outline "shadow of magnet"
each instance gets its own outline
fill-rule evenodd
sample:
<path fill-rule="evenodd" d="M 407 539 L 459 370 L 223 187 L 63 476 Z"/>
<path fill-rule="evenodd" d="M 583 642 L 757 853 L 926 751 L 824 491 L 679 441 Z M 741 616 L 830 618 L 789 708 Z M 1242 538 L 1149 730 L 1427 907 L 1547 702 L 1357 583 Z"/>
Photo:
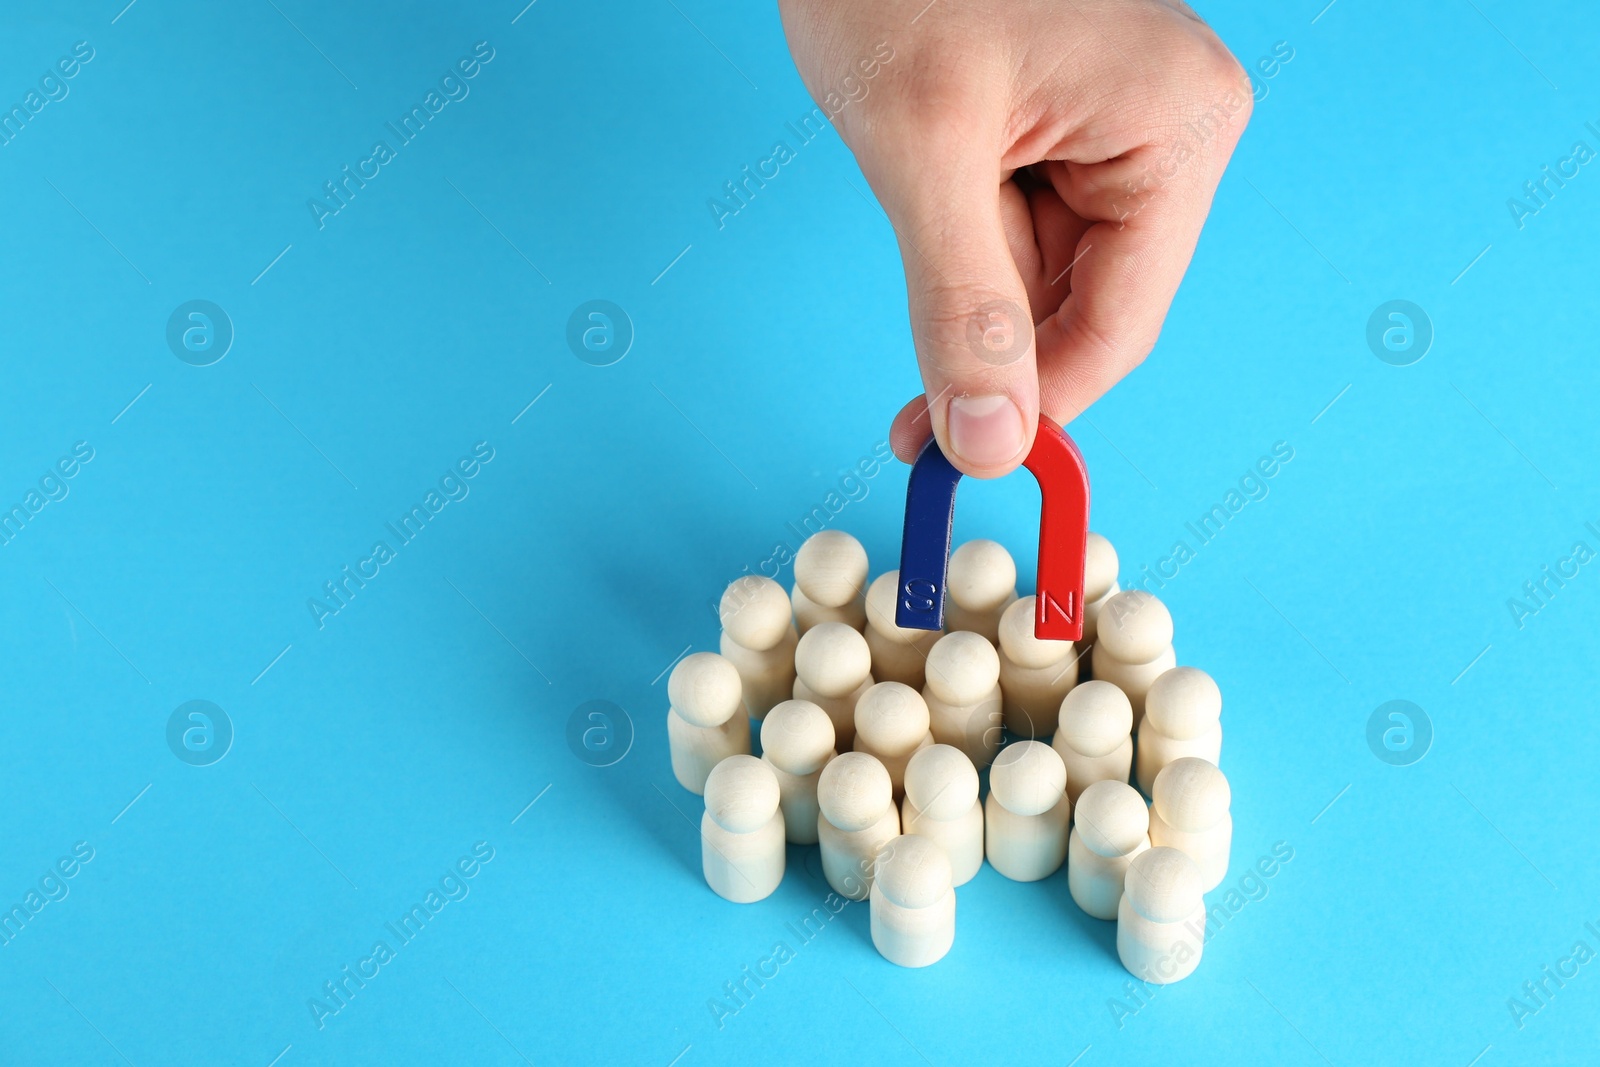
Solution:
<path fill-rule="evenodd" d="M 1082 637 L 1084 572 L 1090 496 L 1086 465 L 1076 444 L 1057 424 L 1042 415 L 1033 447 L 1024 462 L 1039 484 L 1042 498 L 1039 541 L 1035 636 L 1047 640 L 1078 640 Z M 914 463 L 908 483 L 895 622 L 901 627 L 932 631 L 942 629 L 956 490 L 962 476 L 931 437 Z"/>

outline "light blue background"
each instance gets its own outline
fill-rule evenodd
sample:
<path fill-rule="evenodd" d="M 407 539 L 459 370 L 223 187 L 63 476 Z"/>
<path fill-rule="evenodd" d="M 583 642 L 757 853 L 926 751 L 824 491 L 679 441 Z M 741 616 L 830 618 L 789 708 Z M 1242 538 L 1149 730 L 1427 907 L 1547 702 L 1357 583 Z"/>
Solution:
<path fill-rule="evenodd" d="M 79 440 L 95 457 L 0 553 L 5 672 L 0 903 L 17 903 L 76 841 L 95 856 L 0 953 L 0 1062 L 21 1064 L 630 1062 L 1115 1063 L 1581 1063 L 1594 1058 L 1600 963 L 1590 963 L 1518 1030 L 1506 1002 L 1599 924 L 1594 650 L 1600 579 L 1592 562 L 1519 629 L 1505 603 L 1600 524 L 1594 283 L 1600 176 L 1591 163 L 1519 230 L 1505 202 L 1600 123 L 1593 7 L 1473 0 L 1206 5 L 1204 13 L 1247 66 L 1285 40 L 1295 55 L 1265 86 L 1155 355 L 1071 429 L 1091 464 L 1095 528 L 1113 538 L 1130 582 L 1280 440 L 1295 458 L 1161 593 L 1176 617 L 1178 656 L 1221 682 L 1236 833 L 1230 887 L 1280 840 L 1295 855 L 1212 940 L 1197 974 L 1116 1023 L 1124 983 L 1111 928 L 1074 910 L 1062 876 L 1023 886 L 986 871 L 959 892 L 959 939 L 939 966 L 906 972 L 876 955 L 859 905 L 802 947 L 789 931 L 826 891 L 801 849 L 774 897 L 740 908 L 712 896 L 699 877 L 698 800 L 675 785 L 666 758 L 664 669 L 683 649 L 716 647 L 710 601 L 873 450 L 916 383 L 894 237 L 836 135 L 815 140 L 720 231 L 705 203 L 809 110 L 771 3 L 665 0 L 398 6 L 98 0 L 7 11 L 0 36 L 0 98 L 10 107 L 79 39 L 96 55 L 0 154 L 5 389 L 0 394 L 0 504 L 9 509 Z M 305 203 L 484 39 L 495 59 L 321 231 Z M 482 440 L 496 458 L 322 630 L 305 604 Z M 481 840 L 495 850 L 469 887 L 319 1031 L 307 1004 Z M 957 535 L 1003 539 L 1032 580 L 1037 490 L 1022 476 L 963 488 Z M 869 546 L 875 574 L 896 564 L 905 467 L 890 464 L 837 519 Z M 227 358 L 203 369 L 178 361 L 163 339 L 172 309 L 193 298 L 216 301 L 237 329 Z M 1421 304 L 1437 333 L 1426 359 L 1402 369 L 1378 361 L 1364 341 L 1372 309 L 1395 297 Z M 594 297 L 624 306 L 638 335 L 622 362 L 596 369 L 566 348 L 568 313 Z M 1419 703 L 1437 734 L 1421 763 L 1389 767 L 1366 747 L 1367 716 L 1391 698 Z M 196 769 L 166 747 L 167 716 L 193 698 L 224 707 L 237 733 L 224 760 Z M 572 710 L 596 698 L 628 710 L 637 738 L 615 766 L 586 766 L 564 741 Z M 783 939 L 797 955 L 720 1029 L 706 1003 Z"/>

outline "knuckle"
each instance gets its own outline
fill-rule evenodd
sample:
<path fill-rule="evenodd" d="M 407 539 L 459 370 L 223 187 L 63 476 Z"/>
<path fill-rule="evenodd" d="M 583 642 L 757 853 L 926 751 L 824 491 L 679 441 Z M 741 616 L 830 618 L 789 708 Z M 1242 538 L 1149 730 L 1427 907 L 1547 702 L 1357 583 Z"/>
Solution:
<path fill-rule="evenodd" d="M 873 134 L 925 156 L 958 153 L 970 147 L 977 132 L 991 128 L 997 121 L 1004 99 L 1000 87 L 1009 83 L 1009 73 L 988 50 L 973 51 L 951 47 L 943 40 L 914 48 L 885 84 L 875 117 L 880 127 Z"/>
<path fill-rule="evenodd" d="M 1196 42 L 1193 60 L 1193 76 L 1195 88 L 1207 103 L 1222 102 L 1234 113 L 1242 112 L 1247 117 L 1253 101 L 1247 74 L 1237 59 L 1221 40 L 1208 28 L 1203 28 Z"/>
<path fill-rule="evenodd" d="M 887 112 L 880 133 L 887 144 L 915 158 L 945 160 L 964 154 L 973 147 L 975 133 L 987 120 L 990 105 L 974 89 L 937 78 L 919 77 L 912 80 L 921 84 L 910 86 Z"/>
<path fill-rule="evenodd" d="M 1248 78 L 1241 64 L 1228 48 L 1213 34 L 1208 31 L 1205 38 L 1209 47 L 1206 50 L 1205 73 L 1212 89 L 1218 92 L 1240 88 L 1248 83 Z"/>
<path fill-rule="evenodd" d="M 1176 117 L 1186 118 L 1195 111 L 1222 110 L 1230 117 L 1248 116 L 1252 101 L 1249 79 L 1244 69 L 1224 43 L 1210 27 L 1197 19 L 1183 18 L 1169 25 L 1166 50 L 1167 62 L 1163 64 L 1168 99 Z"/>

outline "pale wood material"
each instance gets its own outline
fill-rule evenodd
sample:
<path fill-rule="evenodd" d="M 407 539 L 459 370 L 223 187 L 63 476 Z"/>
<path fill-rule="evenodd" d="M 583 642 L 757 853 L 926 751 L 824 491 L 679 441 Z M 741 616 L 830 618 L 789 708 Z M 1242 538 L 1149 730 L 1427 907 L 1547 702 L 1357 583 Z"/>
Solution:
<path fill-rule="evenodd" d="M 1087 534 L 1084 600 L 1084 628 L 1080 643 L 1085 651 L 1096 640 L 1098 617 L 1110 597 L 1120 591 L 1117 576 L 1119 563 L 1116 551 L 1109 541 L 1100 534 L 1091 531 Z"/>
<path fill-rule="evenodd" d="M 685 657 L 672 669 L 667 688 L 670 705 L 667 722 L 669 753 L 675 777 L 684 788 L 698 794 L 703 792 L 707 776 L 720 761 L 730 755 L 750 752 L 749 722 L 742 710 L 742 681 L 733 663 L 716 653 L 700 652 Z"/>
<path fill-rule="evenodd" d="M 1146 713 L 1140 734 L 1136 762 L 1138 787 L 1148 794 L 1161 770 L 1179 757 L 1194 756 L 1219 765 L 1223 734 L 1220 722 L 1223 698 L 1214 680 L 1201 669 L 1186 666 L 1171 668 L 1156 679 L 1146 696 Z"/>
<path fill-rule="evenodd" d="M 818 605 L 811 600 L 797 583 L 792 592 L 791 597 L 797 629 L 802 636 L 810 629 L 823 622 L 839 622 L 859 631 L 864 630 L 866 622 L 866 610 L 864 594 L 837 607 Z"/>
<path fill-rule="evenodd" d="M 905 780 L 905 796 L 901 806 L 903 832 L 928 837 L 944 849 L 951 862 L 953 883 L 957 887 L 971 880 L 981 868 L 984 857 L 984 814 L 979 798 L 979 777 L 973 762 L 959 748 L 936 744 L 918 751 L 907 764 Z"/>
<path fill-rule="evenodd" d="M 675 665 L 668 679 L 667 691 L 670 704 L 686 722 L 702 727 L 716 726 L 728 721 L 740 709 L 742 694 L 741 678 L 732 662 L 716 653 L 698 652 L 686 656 Z"/>
<path fill-rule="evenodd" d="M 870 892 L 870 931 L 875 948 L 889 961 L 904 967 L 924 967 L 944 958 L 952 945 L 955 933 L 956 903 L 951 864 L 944 850 L 932 840 L 916 835 L 901 835 L 888 842 L 877 855 L 874 880 Z"/>
<path fill-rule="evenodd" d="M 784 817 L 787 840 L 795 844 L 814 844 L 817 840 L 817 820 L 820 811 L 817 800 L 817 785 L 822 769 L 835 755 L 835 736 L 832 723 L 825 711 L 814 703 L 802 700 L 788 700 L 772 708 L 762 726 L 761 737 L 764 760 L 774 768 L 780 787 L 780 806 Z"/>
<path fill-rule="evenodd" d="M 880 681 L 875 683 L 857 700 L 854 711 L 856 734 L 852 748 L 878 757 L 890 774 L 895 799 L 902 797 L 905 768 L 915 752 L 934 743 L 930 729 L 930 715 L 926 702 L 917 691 L 901 683 Z"/>
<path fill-rule="evenodd" d="M 838 749 L 844 751 L 852 745 L 855 735 L 854 713 L 856 702 L 873 684 L 870 652 L 861 633 L 842 623 L 828 622 L 817 625 L 800 638 L 795 655 L 796 678 L 792 691 L 793 697 L 812 701 L 823 707 L 833 721 Z"/>
<path fill-rule="evenodd" d="M 1003 546 L 991 540 L 977 539 L 963 544 L 952 552 L 949 560 L 945 606 L 945 628 L 949 631 L 969 631 L 981 634 L 992 644 L 997 641 L 1000 618 L 1007 607 L 1017 599 L 1015 561 Z"/>
<path fill-rule="evenodd" d="M 1002 720 L 1003 697 L 999 684 L 999 656 L 993 645 L 979 634 L 969 631 L 952 631 L 939 639 L 929 653 L 927 676 L 923 694 L 930 711 L 931 729 L 936 742 L 960 748 L 978 767 L 987 766 L 998 752 L 1003 739 Z"/>
<path fill-rule="evenodd" d="M 812 535 L 800 547 L 794 561 L 795 582 L 815 604 L 826 607 L 840 607 L 861 595 L 867 586 L 868 558 L 865 549 L 855 537 L 843 531 L 827 530 Z"/>
<path fill-rule="evenodd" d="M 733 755 L 716 765 L 705 783 L 706 809 L 701 823 L 703 870 L 708 886 L 719 895 L 737 904 L 762 900 L 776 889 L 784 873 L 786 856 L 784 823 L 780 808 L 780 786 L 771 766 L 750 755 Z"/>
<path fill-rule="evenodd" d="M 985 848 L 988 861 L 1001 875 L 1016 881 L 1035 881 L 1051 875 L 1066 859 L 1072 805 L 1065 792 L 1066 772 L 1061 758 L 1049 745 L 1031 740 L 1017 742 L 1004 748 L 996 758 L 990 773 L 990 794 L 985 805 Z"/>
<path fill-rule="evenodd" d="M 1006 729 L 1021 737 L 1041 740 L 1055 734 L 1061 702 L 1078 681 L 1079 654 L 1073 642 L 1038 639 L 1034 634 L 1036 597 L 1031 595 L 1015 600 L 1002 614 L 999 627 L 999 681 L 1003 696 L 1003 719 Z"/>
<path fill-rule="evenodd" d="M 1115 920 L 1123 892 L 1126 872 L 1133 858 L 1151 846 L 1149 835 L 1149 811 L 1138 791 L 1124 782 L 1099 781 L 1086 788 L 1074 804 L 1074 826 L 1069 841 L 1067 867 L 1069 892 L 1084 913 L 1103 920 Z"/>
<path fill-rule="evenodd" d="M 825 621 L 843 622 L 859 630 L 865 625 L 865 592 L 867 584 L 868 562 L 866 551 L 856 538 L 842 531 L 826 530 L 809 537 L 797 552 L 794 563 L 793 607 L 799 631 L 803 635 L 817 623 Z"/>
<path fill-rule="evenodd" d="M 762 576 L 744 575 L 730 583 L 719 602 L 719 618 L 724 632 L 740 645 L 753 651 L 764 651 L 778 645 L 792 625 L 792 609 L 787 593 L 776 581 Z"/>
<path fill-rule="evenodd" d="M 764 650 L 753 650 L 739 644 L 725 631 L 720 637 L 720 653 L 735 665 L 741 679 L 744 703 L 749 717 L 762 721 L 773 706 L 792 697 L 795 678 L 794 656 L 798 641 L 797 631 L 791 624 L 776 645 Z"/>
<path fill-rule="evenodd" d="M 899 814 L 893 804 L 892 785 L 887 771 L 875 757 L 861 752 L 844 752 L 824 766 L 818 784 L 819 819 L 818 836 L 823 872 L 831 888 L 851 900 L 867 900 L 872 884 L 873 867 L 879 848 L 900 833 Z"/>
<path fill-rule="evenodd" d="M 1203 891 L 1209 891 L 1224 881 L 1229 863 L 1232 837 L 1231 790 L 1225 774 L 1213 764 L 1198 757 L 1182 757 L 1167 765 L 1155 779 L 1150 824 L 1152 843 L 1180 849 L 1194 861 L 1201 875 Z"/>
<path fill-rule="evenodd" d="M 1076 804 L 1082 792 L 1092 783 L 1103 780 L 1127 782 L 1134 757 L 1134 748 L 1131 736 L 1133 713 L 1128 697 L 1116 685 L 1097 679 L 1079 683 L 1062 701 L 1057 731 L 1052 739 L 1052 746 L 1061 757 L 1067 770 L 1067 790 L 1069 798 Z"/>
<path fill-rule="evenodd" d="M 667 717 L 667 733 L 672 770 L 679 784 L 694 794 L 703 794 L 707 779 L 714 767 L 729 756 L 751 753 L 750 719 L 741 711 L 720 725 L 706 727 L 696 726 L 685 721 L 676 710 L 668 708 Z"/>
<path fill-rule="evenodd" d="M 1125 881 L 1124 895 L 1118 909 L 1117 948 L 1122 964 L 1136 977 L 1152 984 L 1169 984 L 1188 976 L 1198 966 L 1203 948 L 1206 917 L 1200 871 L 1191 859 L 1178 849 L 1156 846 L 1141 852 L 1130 864 Z"/>
<path fill-rule="evenodd" d="M 1144 590 L 1135 589 L 1116 593 L 1108 599 L 1099 617 L 1096 641 L 1091 656 L 1093 677 L 1117 684 L 1128 696 L 1134 712 L 1134 733 L 1141 729 L 1147 691 L 1157 678 L 1176 664 L 1171 615 L 1161 601 Z"/>
<path fill-rule="evenodd" d="M 853 748 L 855 735 L 854 710 L 858 700 L 875 684 L 869 674 L 854 690 L 839 697 L 825 696 L 812 690 L 803 679 L 797 677 L 792 689 L 793 698 L 813 702 L 825 711 L 834 725 L 837 748 L 844 752 Z"/>

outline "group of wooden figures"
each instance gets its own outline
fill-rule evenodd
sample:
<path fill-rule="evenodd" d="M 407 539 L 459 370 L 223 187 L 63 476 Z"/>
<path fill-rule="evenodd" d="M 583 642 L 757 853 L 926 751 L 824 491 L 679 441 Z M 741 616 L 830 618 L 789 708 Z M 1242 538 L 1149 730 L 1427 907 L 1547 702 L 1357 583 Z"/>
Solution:
<path fill-rule="evenodd" d="M 1146 591 L 1118 589 L 1116 552 L 1104 537 L 1089 533 L 1083 647 L 1033 636 L 1034 596 L 1018 597 L 1014 560 L 993 541 L 967 541 L 950 556 L 945 632 L 904 629 L 893 622 L 898 571 L 868 581 L 868 555 L 857 540 L 844 532 L 824 531 L 809 538 L 795 556 L 793 595 L 772 579 L 749 575 L 733 581 L 720 601 L 721 653 L 695 653 L 678 662 L 669 679 L 668 737 L 674 774 L 685 788 L 704 796 L 703 869 L 708 886 L 731 902 L 754 902 L 772 894 L 784 875 L 787 843 L 819 845 L 824 876 L 841 897 L 870 901 L 871 936 L 882 956 L 904 967 L 926 966 L 945 956 L 955 935 L 955 888 L 975 877 L 985 858 L 999 874 L 1019 882 L 1044 879 L 1066 864 L 1070 896 L 1088 915 L 1117 922 L 1118 956 L 1133 975 L 1155 984 L 1177 981 L 1193 971 L 1201 956 L 1206 918 L 1202 896 L 1225 878 L 1231 845 L 1230 788 L 1219 768 L 1221 693 L 1205 671 L 1176 665 L 1171 614 Z M 761 757 L 752 756 L 750 719 L 758 720 Z M 979 799 L 982 768 L 988 768 L 987 800 Z M 1093 679 L 1079 680 L 1085 658 Z"/>

